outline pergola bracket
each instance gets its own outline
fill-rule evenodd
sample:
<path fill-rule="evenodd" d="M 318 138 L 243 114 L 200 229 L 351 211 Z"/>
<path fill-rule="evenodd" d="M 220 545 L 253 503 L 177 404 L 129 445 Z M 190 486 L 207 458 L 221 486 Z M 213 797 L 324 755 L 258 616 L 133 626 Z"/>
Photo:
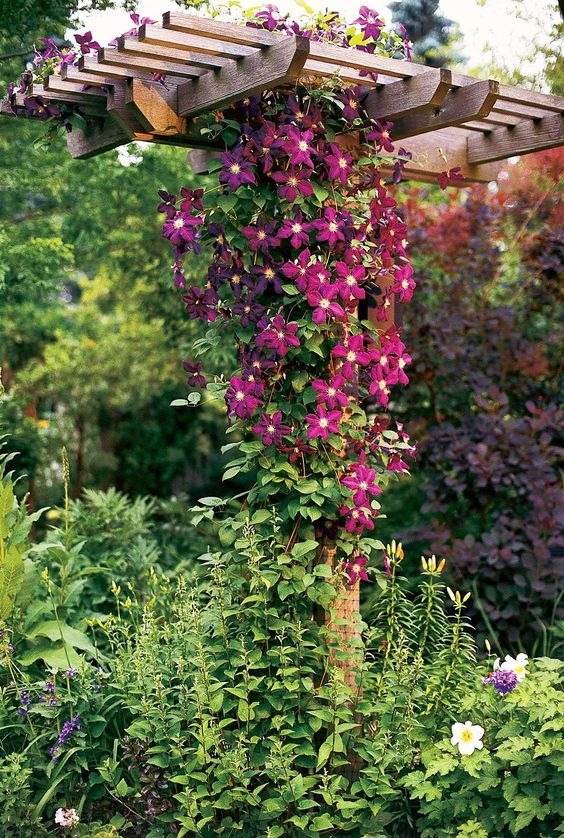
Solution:
<path fill-rule="evenodd" d="M 421 75 L 389 83 L 369 92 L 363 102 L 363 106 L 370 117 L 376 120 L 395 120 L 408 114 L 440 108 L 452 86 L 452 74 L 448 69 L 431 70 Z"/>
<path fill-rule="evenodd" d="M 505 128 L 499 128 L 485 134 L 467 139 L 467 154 L 469 162 L 478 164 L 505 159 L 510 157 L 551 148 L 564 144 L 564 117 L 560 114 L 550 114 L 541 119 L 524 122 Z"/>
<path fill-rule="evenodd" d="M 392 138 L 398 140 L 462 124 L 466 121 L 485 118 L 490 113 L 497 100 L 499 93 L 499 83 L 493 80 L 484 80 L 452 90 L 447 95 L 442 105 L 434 110 L 410 114 L 397 120 L 394 124 L 392 131 Z"/>

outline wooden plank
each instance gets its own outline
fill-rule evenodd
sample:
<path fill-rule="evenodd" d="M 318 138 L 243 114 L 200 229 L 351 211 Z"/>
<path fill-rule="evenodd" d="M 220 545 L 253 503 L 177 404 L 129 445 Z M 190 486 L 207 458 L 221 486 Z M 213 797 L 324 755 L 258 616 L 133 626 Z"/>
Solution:
<path fill-rule="evenodd" d="M 107 86 L 112 85 L 115 81 L 115 79 L 107 78 L 91 73 L 81 71 L 74 67 L 66 65 L 61 71 L 61 79 L 63 82 L 84 84 L 95 86 Z"/>
<path fill-rule="evenodd" d="M 392 131 L 392 139 L 397 140 L 435 131 L 439 129 L 461 124 L 470 120 L 483 118 L 490 112 L 497 98 L 498 88 L 498 83 L 491 80 L 475 82 L 471 85 L 450 91 L 442 106 L 432 111 L 427 111 L 406 116 L 395 121 Z"/>
<path fill-rule="evenodd" d="M 128 78 L 137 77 L 148 80 L 151 79 L 151 73 L 133 70 L 131 68 L 106 64 L 102 65 L 98 63 L 97 59 L 88 56 L 84 56 L 79 59 L 79 71 L 104 77 L 107 79 L 112 79 L 116 82 L 125 82 Z"/>
<path fill-rule="evenodd" d="M 169 29 L 193 35 L 207 35 L 231 43 L 263 48 L 278 43 L 285 35 L 279 32 L 272 32 L 262 29 L 224 22 L 218 20 L 177 12 L 168 11 L 163 14 L 163 28 Z"/>
<path fill-rule="evenodd" d="M 559 114 L 551 114 L 539 120 L 524 121 L 513 127 L 499 128 L 481 137 L 476 137 L 468 140 L 468 161 L 477 164 L 500 160 L 558 146 L 564 145 L 564 117 Z"/>
<path fill-rule="evenodd" d="M 133 72 L 140 71 L 156 73 L 164 73 L 182 78 L 196 78 L 204 74 L 207 70 L 196 67 L 192 67 L 187 64 L 173 63 L 175 64 L 165 64 L 157 59 L 140 56 L 135 56 L 123 53 L 111 48 L 101 48 L 98 52 L 97 60 L 99 64 L 104 66 L 109 65 L 127 68 Z"/>
<path fill-rule="evenodd" d="M 467 135 L 461 135 L 455 128 L 441 129 L 432 134 L 424 134 L 404 140 L 399 145 L 413 155 L 413 159 L 406 164 L 405 175 L 407 179 L 435 180 L 440 172 L 459 167 L 464 178 L 469 182 L 489 182 L 495 179 L 501 167 L 496 163 L 490 163 L 479 165 L 469 162 L 467 154 Z"/>
<path fill-rule="evenodd" d="M 87 133 L 75 128 L 67 134 L 67 146 L 72 158 L 87 159 L 127 143 L 131 140 L 129 136 L 118 124 L 109 119 L 102 129 L 95 129 Z"/>
<path fill-rule="evenodd" d="M 186 119 L 179 116 L 176 110 L 177 95 L 175 90 L 158 89 L 154 86 L 150 86 L 138 79 L 132 79 L 128 85 L 125 96 L 125 102 L 134 110 L 134 114 L 142 126 L 152 133 L 173 136 L 185 133 L 186 129 Z"/>
<path fill-rule="evenodd" d="M 302 77 L 307 78 L 308 76 L 325 78 L 336 76 L 343 82 L 358 85 L 369 88 L 375 87 L 377 83 L 365 76 L 361 76 L 359 71 L 345 67 L 327 64 L 319 61 L 315 61 L 308 58 L 304 66 Z"/>
<path fill-rule="evenodd" d="M 236 59 L 257 53 L 257 48 L 239 44 L 226 42 L 220 39 L 177 32 L 152 25 L 143 25 L 139 27 L 138 34 L 139 41 L 164 47 L 173 47 L 178 49 L 210 55 Z"/>
<path fill-rule="evenodd" d="M 216 69 L 221 68 L 228 64 L 232 59 L 198 53 L 192 53 L 188 51 L 172 47 L 164 47 L 145 42 L 141 42 L 133 38 L 126 38 L 122 35 L 118 40 L 118 51 L 128 54 L 158 59 L 163 65 L 183 63 L 187 65 L 209 69 Z"/>
<path fill-rule="evenodd" d="M 97 88 L 92 89 L 86 88 L 83 83 L 78 83 L 63 81 L 59 75 L 49 75 L 45 80 L 44 86 L 46 91 L 50 91 L 54 94 L 58 92 L 68 94 L 76 94 L 76 101 L 87 101 L 98 100 L 103 101 L 105 97 L 105 93 Z"/>
<path fill-rule="evenodd" d="M 408 79 L 396 81 L 369 92 L 362 105 L 370 117 L 376 120 L 394 120 L 402 116 L 429 109 L 440 108 L 452 86 L 452 74 L 448 69 L 433 70 L 415 77 Z"/>
<path fill-rule="evenodd" d="M 178 85 L 178 113 L 183 116 L 188 114 L 193 116 L 211 108 L 220 109 L 231 103 L 270 87 L 293 81 L 298 77 L 303 67 L 309 51 L 309 43 L 307 39 L 295 36 L 288 36 L 263 52 L 258 52 L 226 67 L 213 74 L 209 73 L 194 81 Z"/>
<path fill-rule="evenodd" d="M 107 98 L 107 112 L 121 127 L 129 136 L 130 141 L 136 132 L 145 130 L 145 125 L 140 121 L 139 116 L 135 108 L 131 106 L 127 81 L 124 80 L 110 89 Z"/>

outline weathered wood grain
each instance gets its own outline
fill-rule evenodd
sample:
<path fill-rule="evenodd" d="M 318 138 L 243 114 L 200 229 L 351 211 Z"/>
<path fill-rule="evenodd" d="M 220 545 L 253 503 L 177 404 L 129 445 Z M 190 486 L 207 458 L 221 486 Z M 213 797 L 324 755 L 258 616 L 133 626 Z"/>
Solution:
<path fill-rule="evenodd" d="M 556 147 L 564 144 L 564 117 L 559 114 L 551 114 L 539 120 L 530 120 L 524 121 L 513 127 L 499 128 L 487 134 L 469 139 L 467 145 L 469 162 L 477 164 L 500 160 L 545 149 Z"/>
<path fill-rule="evenodd" d="M 448 69 L 430 70 L 418 76 L 384 85 L 378 89 L 370 91 L 364 100 L 363 105 L 370 117 L 377 120 L 394 120 L 407 114 L 413 114 L 424 110 L 440 108 L 445 100 L 452 86 L 452 74 Z"/>

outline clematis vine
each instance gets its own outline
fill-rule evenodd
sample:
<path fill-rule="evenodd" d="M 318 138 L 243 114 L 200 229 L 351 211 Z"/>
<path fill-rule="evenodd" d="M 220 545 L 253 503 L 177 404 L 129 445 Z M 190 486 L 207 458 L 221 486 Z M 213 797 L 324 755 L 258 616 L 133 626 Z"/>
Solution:
<path fill-rule="evenodd" d="M 229 422 L 245 441 L 232 443 L 240 452 L 234 470 L 252 471 L 257 476 L 247 502 L 269 510 L 276 505 L 285 544 L 314 537 L 337 547 L 336 563 L 349 587 L 367 579 L 372 550 L 378 549 L 370 534 L 376 528 L 383 485 L 406 472 L 414 449 L 401 425 L 395 427 L 384 411 L 393 402 L 395 388 L 407 385 L 410 356 L 388 313 L 394 299 L 408 302 L 415 288 L 404 219 L 393 194 L 394 180 L 382 175 L 396 164 L 390 124 L 373 122 L 362 109 L 366 90 L 360 84 L 336 91 L 329 85 L 320 96 L 300 85 L 253 96 L 210 118 L 207 127 L 216 142 L 225 144 L 211 191 L 182 189 L 178 198 L 165 190 L 159 194 L 164 236 L 173 248 L 175 284 L 180 285 L 188 316 L 201 321 L 208 331 L 199 341 L 195 355 L 201 359 L 221 341 L 237 348 L 239 364 L 227 381 L 211 377 L 207 386 L 214 396 L 224 396 Z M 385 33 L 378 14 L 363 6 L 356 23 L 363 49 L 389 42 L 396 50 L 399 40 Z M 275 31 L 303 33 L 299 26 L 270 6 L 254 16 L 250 24 Z M 189 282 L 187 254 L 200 251 L 209 255 L 209 267 L 194 285 Z M 198 360 L 192 359 L 184 365 L 191 384 L 201 385 L 206 375 Z M 346 40 L 347 27 L 337 20 L 328 24 L 336 39 Z M 341 135 L 353 134 L 353 141 L 340 142 Z M 313 26 L 307 37 L 319 37 Z"/>

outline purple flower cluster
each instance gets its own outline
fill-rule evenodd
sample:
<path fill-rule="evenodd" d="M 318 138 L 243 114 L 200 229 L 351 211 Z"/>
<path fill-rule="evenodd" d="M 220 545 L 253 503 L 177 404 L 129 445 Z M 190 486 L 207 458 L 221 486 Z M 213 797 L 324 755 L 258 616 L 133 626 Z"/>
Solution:
<path fill-rule="evenodd" d="M 518 681 L 516 674 L 510 670 L 497 669 L 490 673 L 487 677 L 483 679 L 483 683 L 489 685 L 493 686 L 500 695 L 505 695 L 513 691 L 517 685 Z"/>
<path fill-rule="evenodd" d="M 80 717 L 77 715 L 72 717 L 64 723 L 58 736 L 56 741 L 48 750 L 49 755 L 54 759 L 58 757 L 62 749 L 69 741 L 77 730 L 79 730 L 81 726 L 81 722 Z"/>

